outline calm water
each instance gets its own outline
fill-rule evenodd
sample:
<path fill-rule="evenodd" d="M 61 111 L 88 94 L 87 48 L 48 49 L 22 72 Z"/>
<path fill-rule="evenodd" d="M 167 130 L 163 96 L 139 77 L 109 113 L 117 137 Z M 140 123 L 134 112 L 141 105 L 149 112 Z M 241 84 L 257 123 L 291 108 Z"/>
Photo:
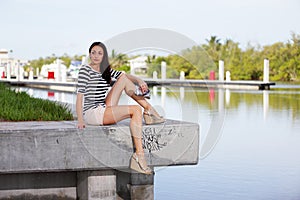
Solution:
<path fill-rule="evenodd" d="M 213 90 L 182 88 L 152 88 L 153 94 L 150 101 L 159 111 L 164 113 L 167 118 L 194 122 L 199 123 L 201 130 L 200 160 L 198 165 L 156 168 L 155 183 L 155 199 L 159 200 L 172 199 L 201 199 L 205 200 L 234 199 L 243 200 L 264 199 L 293 200 L 300 199 L 300 86 L 293 86 L 279 85 L 269 91 Z M 75 104 L 74 94 L 53 93 L 42 90 L 34 90 L 26 88 L 27 92 L 34 96 Z M 120 103 L 134 103 L 123 96 Z"/>

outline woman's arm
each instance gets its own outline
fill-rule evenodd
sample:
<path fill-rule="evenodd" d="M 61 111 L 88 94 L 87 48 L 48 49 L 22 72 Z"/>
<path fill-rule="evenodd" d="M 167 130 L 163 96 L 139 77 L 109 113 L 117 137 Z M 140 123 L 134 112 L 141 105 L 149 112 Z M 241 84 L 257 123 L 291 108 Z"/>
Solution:
<path fill-rule="evenodd" d="M 148 87 L 147 83 L 143 80 L 142 79 L 132 75 L 128 74 L 126 74 L 127 78 L 137 85 L 139 85 L 142 90 L 143 93 L 147 92 L 149 90 Z"/>
<path fill-rule="evenodd" d="M 84 128 L 85 128 L 85 124 L 83 118 L 83 94 L 81 93 L 77 93 L 76 104 L 76 110 L 78 122 L 77 127 L 81 129 Z"/>

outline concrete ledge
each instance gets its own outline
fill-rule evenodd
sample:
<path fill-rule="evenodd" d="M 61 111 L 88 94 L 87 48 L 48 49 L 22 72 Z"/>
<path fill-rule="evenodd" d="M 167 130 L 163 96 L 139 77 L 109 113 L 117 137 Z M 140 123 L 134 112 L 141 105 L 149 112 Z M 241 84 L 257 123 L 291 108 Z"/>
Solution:
<path fill-rule="evenodd" d="M 61 121 L 59 122 L 0 122 L 0 199 L 71 199 L 85 200 L 100 199 L 154 199 L 154 175 L 147 175 L 136 173 L 128 169 L 130 158 L 133 152 L 133 147 L 129 129 L 129 120 L 112 126 L 89 126 L 83 130 L 76 129 L 76 121 Z M 199 149 L 199 125 L 194 123 L 168 120 L 163 124 L 143 126 L 143 144 L 147 157 L 149 166 L 187 165 L 197 164 Z"/>
<path fill-rule="evenodd" d="M 1 150 L 0 157 L 0 173 L 17 173 L 40 172 L 71 171 L 117 169 L 127 169 L 129 165 L 129 161 L 133 151 L 129 128 L 129 121 L 124 121 L 121 123 L 111 126 L 89 126 L 83 130 L 77 130 L 75 121 L 62 121 L 58 122 L 0 122 L 0 146 Z M 198 160 L 199 146 L 199 125 L 194 123 L 184 122 L 171 120 L 167 120 L 165 124 L 152 125 L 143 127 L 143 143 L 147 153 L 148 165 L 155 166 L 181 165 L 190 164 L 197 164 Z"/>

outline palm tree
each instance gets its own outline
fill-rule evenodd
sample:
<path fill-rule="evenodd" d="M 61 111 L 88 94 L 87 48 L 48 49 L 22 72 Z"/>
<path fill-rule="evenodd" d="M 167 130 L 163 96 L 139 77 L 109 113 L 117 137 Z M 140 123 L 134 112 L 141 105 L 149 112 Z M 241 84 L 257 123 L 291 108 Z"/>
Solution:
<path fill-rule="evenodd" d="M 206 39 L 207 43 L 208 42 L 207 46 L 205 43 L 203 46 L 203 47 L 207 52 L 208 54 L 215 63 L 217 63 L 220 58 L 221 54 L 220 50 L 222 45 L 220 41 L 222 40 L 220 39 L 218 39 L 217 36 L 211 36 L 210 39 Z"/>
<path fill-rule="evenodd" d="M 112 50 L 111 57 L 110 56 L 110 61 L 111 65 L 115 68 L 118 68 L 122 66 L 127 64 L 128 62 L 128 58 L 126 54 L 121 54 L 123 53 L 118 54 L 115 50 Z"/>

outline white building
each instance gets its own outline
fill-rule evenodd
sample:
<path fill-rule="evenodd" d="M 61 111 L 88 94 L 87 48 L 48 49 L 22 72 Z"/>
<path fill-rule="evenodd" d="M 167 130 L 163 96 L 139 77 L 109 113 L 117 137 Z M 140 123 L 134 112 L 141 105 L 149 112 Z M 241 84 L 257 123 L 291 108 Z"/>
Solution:
<path fill-rule="evenodd" d="M 78 77 L 78 75 L 81 65 L 82 65 L 82 61 L 78 61 L 72 60 L 70 65 L 67 71 L 67 75 L 72 78 L 75 79 L 79 78 Z"/>
<path fill-rule="evenodd" d="M 28 60 L 15 59 L 10 57 L 9 56 L 9 51 L 5 49 L 0 49 L 0 78 L 8 75 L 9 73 L 9 77 L 14 77 L 18 76 L 19 72 L 22 71 L 23 67 L 28 64 Z M 20 69 L 21 67 L 22 69 Z"/>
<path fill-rule="evenodd" d="M 146 73 L 147 71 L 148 66 L 147 65 L 147 56 L 140 56 L 133 59 L 129 60 L 128 60 L 130 67 L 130 72 L 131 74 L 142 73 Z"/>
<path fill-rule="evenodd" d="M 67 68 L 66 65 L 64 65 L 62 60 L 58 59 L 51 64 L 47 64 L 43 65 L 41 69 L 40 76 L 43 78 L 53 79 L 60 81 L 66 81 L 67 72 Z M 49 77 L 50 75 L 51 72 L 54 77 Z"/>
<path fill-rule="evenodd" d="M 75 79 L 79 78 L 78 77 L 78 74 L 82 64 L 84 64 L 86 62 L 86 58 L 87 57 L 83 56 L 81 61 L 76 60 L 72 60 L 69 67 L 67 71 L 67 75 L 72 78 Z"/>

